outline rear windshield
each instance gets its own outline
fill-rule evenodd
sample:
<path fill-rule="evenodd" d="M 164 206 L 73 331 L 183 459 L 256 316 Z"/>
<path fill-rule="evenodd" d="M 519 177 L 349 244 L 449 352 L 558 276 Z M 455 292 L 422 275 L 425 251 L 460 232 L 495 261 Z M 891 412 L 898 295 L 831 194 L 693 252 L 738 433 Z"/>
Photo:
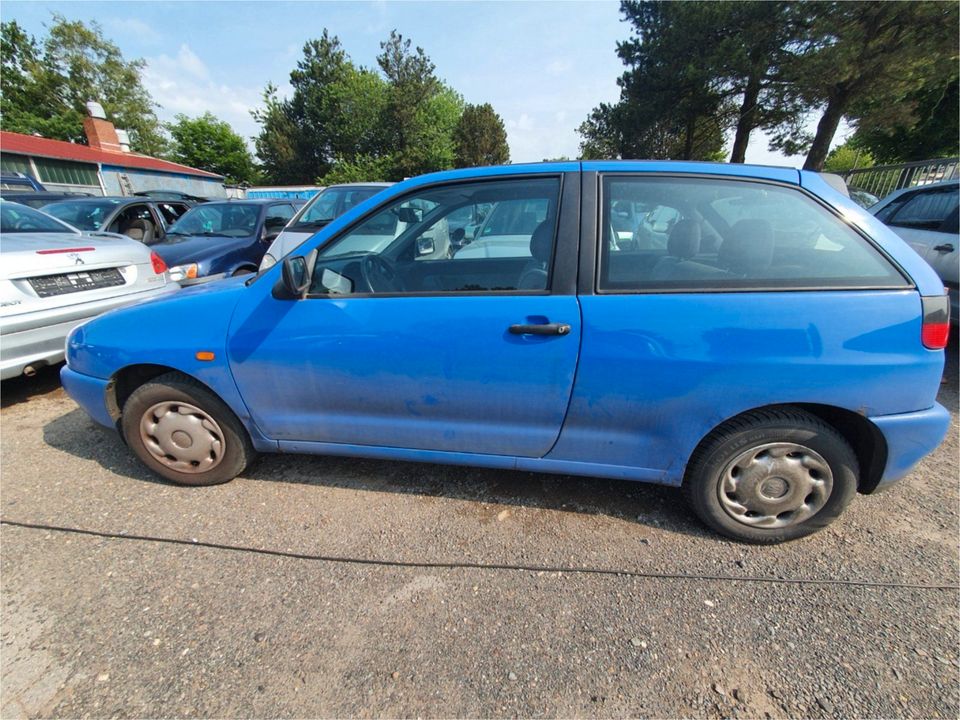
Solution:
<path fill-rule="evenodd" d="M 262 205 L 235 203 L 208 203 L 193 208 L 185 213 L 169 230 L 169 234 L 244 237 L 254 234 Z"/>
<path fill-rule="evenodd" d="M 26 206 L 11 202 L 5 202 L 0 205 L 0 233 L 37 233 L 41 232 L 72 233 L 71 229 L 38 211 Z"/>
<path fill-rule="evenodd" d="M 328 188 L 320 193 L 306 205 L 291 225 L 289 229 L 315 229 L 326 224 L 384 189 L 378 186 L 370 187 L 334 187 Z"/>

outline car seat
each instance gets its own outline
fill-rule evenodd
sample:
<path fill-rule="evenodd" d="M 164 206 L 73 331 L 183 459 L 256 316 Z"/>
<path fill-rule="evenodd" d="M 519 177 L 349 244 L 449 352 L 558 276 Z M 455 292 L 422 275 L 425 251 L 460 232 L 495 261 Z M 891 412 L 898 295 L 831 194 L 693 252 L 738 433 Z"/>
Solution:
<path fill-rule="evenodd" d="M 548 265 L 551 258 L 553 246 L 553 235 L 554 225 L 549 219 L 540 223 L 533 232 L 530 239 L 530 248 L 531 260 L 526 264 L 518 282 L 518 289 L 525 290 L 546 290 L 548 277 Z"/>
<path fill-rule="evenodd" d="M 771 266 L 773 257 L 774 237 L 772 226 L 768 221 L 760 219 L 745 219 L 737 222 L 732 227 L 729 235 L 720 246 L 718 257 L 719 262 L 733 274 L 743 277 L 758 277 Z"/>

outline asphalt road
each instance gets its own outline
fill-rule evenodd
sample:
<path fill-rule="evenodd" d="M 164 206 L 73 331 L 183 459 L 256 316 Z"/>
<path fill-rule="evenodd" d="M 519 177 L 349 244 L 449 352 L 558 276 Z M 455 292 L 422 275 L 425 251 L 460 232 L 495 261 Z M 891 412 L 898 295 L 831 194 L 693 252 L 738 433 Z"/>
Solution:
<path fill-rule="evenodd" d="M 707 532 L 688 514 L 676 490 L 612 481 L 341 458 L 264 456 L 239 479 L 220 487 L 191 489 L 163 484 L 138 465 L 113 433 L 95 426 L 59 389 L 55 373 L 3 384 L 0 417 L 0 582 L 0 717 L 334 716 L 440 716 L 957 717 L 960 712 L 958 390 L 955 349 L 939 399 L 955 416 L 948 441 L 904 482 L 883 494 L 858 498 L 837 524 L 812 538 L 773 548 L 738 545 Z M 103 533 L 95 535 L 9 524 L 54 525 Z"/>

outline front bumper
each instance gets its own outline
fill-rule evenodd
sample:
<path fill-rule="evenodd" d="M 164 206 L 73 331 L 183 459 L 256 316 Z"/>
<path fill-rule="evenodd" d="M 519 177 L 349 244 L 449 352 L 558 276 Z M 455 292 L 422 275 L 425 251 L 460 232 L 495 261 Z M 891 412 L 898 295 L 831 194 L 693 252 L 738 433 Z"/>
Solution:
<path fill-rule="evenodd" d="M 82 374 L 74 371 L 65 365 L 60 372 L 61 384 L 69 396 L 98 423 L 107 427 L 116 429 L 116 425 L 108 409 L 107 394 L 111 381 Z"/>
<path fill-rule="evenodd" d="M 44 309 L 5 318 L 0 326 L 0 381 L 20 376 L 29 365 L 37 367 L 54 364 L 64 360 L 66 338 L 75 327 L 110 310 L 157 297 L 180 289 L 176 283 L 168 283 L 163 286 L 140 292 L 126 294 L 60 308 Z"/>
<path fill-rule="evenodd" d="M 887 463 L 883 474 L 875 490 L 885 489 L 907 475 L 922 458 L 933 451 L 943 440 L 949 428 L 951 420 L 950 413 L 937 402 L 933 407 L 926 410 L 902 414 L 873 417 L 870 419 L 883 435 L 887 444 Z"/>

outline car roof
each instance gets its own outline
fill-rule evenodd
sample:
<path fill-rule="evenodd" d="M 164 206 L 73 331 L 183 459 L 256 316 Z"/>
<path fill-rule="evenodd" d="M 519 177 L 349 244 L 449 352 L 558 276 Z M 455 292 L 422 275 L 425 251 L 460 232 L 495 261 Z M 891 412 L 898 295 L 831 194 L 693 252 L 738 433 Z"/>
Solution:
<path fill-rule="evenodd" d="M 374 182 L 358 182 L 334 184 L 327 186 L 324 190 L 335 188 L 360 187 L 389 187 L 396 183 L 376 181 Z"/>
<path fill-rule="evenodd" d="M 151 202 L 156 202 L 156 200 L 145 197 L 102 196 L 78 196 L 76 197 L 67 197 L 58 202 L 66 201 L 84 203 L 100 203 L 108 201 L 116 205 L 121 205 L 125 204 Z"/>

